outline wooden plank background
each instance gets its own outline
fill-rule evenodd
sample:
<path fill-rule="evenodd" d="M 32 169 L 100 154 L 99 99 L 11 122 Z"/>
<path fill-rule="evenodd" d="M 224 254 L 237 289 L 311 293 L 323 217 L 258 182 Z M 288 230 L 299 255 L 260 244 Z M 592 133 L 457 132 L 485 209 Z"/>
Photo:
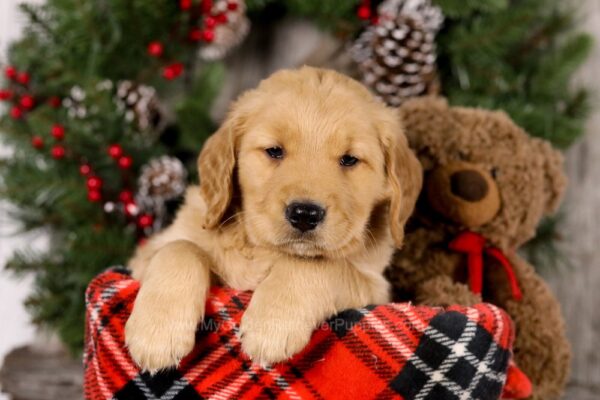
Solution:
<path fill-rule="evenodd" d="M 566 250 L 573 264 L 573 269 L 547 278 L 561 301 L 567 322 L 568 335 L 571 341 L 574 355 L 570 387 L 564 399 L 588 400 L 600 398 L 600 204 L 600 4 L 600 0 L 584 0 L 581 15 L 583 29 L 594 35 L 596 44 L 591 58 L 578 74 L 577 85 L 584 85 L 594 91 L 594 114 L 588 122 L 586 136 L 569 150 L 567 157 L 567 170 L 570 182 L 564 207 L 565 219 L 562 229 Z"/>

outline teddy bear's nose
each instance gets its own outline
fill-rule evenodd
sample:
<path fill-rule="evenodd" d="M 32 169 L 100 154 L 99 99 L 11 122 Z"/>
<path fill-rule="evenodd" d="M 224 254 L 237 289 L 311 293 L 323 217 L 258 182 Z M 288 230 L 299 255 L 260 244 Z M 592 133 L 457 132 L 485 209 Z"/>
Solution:
<path fill-rule="evenodd" d="M 453 194 L 467 201 L 474 202 L 479 201 L 487 195 L 489 188 L 485 178 L 478 172 L 474 170 L 460 170 L 452 174 L 450 178 L 451 190 Z"/>

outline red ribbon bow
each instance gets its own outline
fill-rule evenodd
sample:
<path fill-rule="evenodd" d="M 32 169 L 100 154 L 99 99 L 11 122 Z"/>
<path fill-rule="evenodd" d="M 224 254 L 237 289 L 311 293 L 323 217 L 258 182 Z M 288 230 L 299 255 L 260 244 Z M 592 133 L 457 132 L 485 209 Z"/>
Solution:
<path fill-rule="evenodd" d="M 466 253 L 468 258 L 468 265 L 469 283 L 471 291 L 477 294 L 481 294 L 483 286 L 483 255 L 485 254 L 494 258 L 500 262 L 504 269 L 508 279 L 514 299 L 518 301 L 522 300 L 522 294 L 513 268 L 506 256 L 502 252 L 501 250 L 495 247 L 486 247 L 486 239 L 479 234 L 469 231 L 465 231 L 460 234 L 453 240 L 449 244 L 449 248 L 454 251 Z"/>

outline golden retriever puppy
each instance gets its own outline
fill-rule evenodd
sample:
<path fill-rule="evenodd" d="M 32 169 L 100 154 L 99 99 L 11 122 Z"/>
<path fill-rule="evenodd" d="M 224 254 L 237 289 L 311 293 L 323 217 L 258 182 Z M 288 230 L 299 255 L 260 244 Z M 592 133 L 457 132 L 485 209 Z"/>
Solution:
<path fill-rule="evenodd" d="M 241 323 L 240 334 L 243 351 L 256 362 L 268 364 L 286 360 L 305 347 L 314 329 L 327 318 L 344 309 L 388 302 L 388 284 L 382 275 L 395 247 L 402 243 L 404 224 L 411 213 L 421 187 L 422 171 L 419 163 L 409 149 L 396 112 L 380 103 L 359 83 L 333 71 L 306 67 L 278 72 L 236 100 L 220 129 L 206 142 L 198 160 L 200 186 L 191 186 L 173 224 L 138 248 L 129 265 L 142 284 L 131 315 L 126 325 L 126 342 L 133 359 L 145 370 L 153 371 L 174 366 L 193 349 L 196 327 L 202 319 L 209 285 L 216 282 L 241 290 L 255 290 Z"/>

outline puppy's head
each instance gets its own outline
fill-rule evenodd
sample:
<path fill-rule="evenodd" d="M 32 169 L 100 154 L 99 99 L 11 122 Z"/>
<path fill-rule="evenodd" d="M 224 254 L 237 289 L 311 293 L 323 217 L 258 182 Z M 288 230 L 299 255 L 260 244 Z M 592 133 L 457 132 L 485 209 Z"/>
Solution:
<path fill-rule="evenodd" d="M 202 195 L 207 205 L 205 228 L 217 228 L 232 213 L 228 211 L 234 198 L 240 198 L 237 216 L 243 223 L 248 237 L 252 244 L 266 246 L 290 254 L 309 257 L 340 257 L 362 250 L 391 236 L 398 247 L 402 244 L 404 224 L 410 215 L 421 186 L 422 173 L 420 165 L 408 147 L 396 113 L 378 102 L 361 84 L 335 72 L 305 67 L 299 70 L 278 72 L 262 82 L 257 89 L 245 93 L 234 105 L 222 127 L 207 141 L 199 158 L 199 167 Z"/>

